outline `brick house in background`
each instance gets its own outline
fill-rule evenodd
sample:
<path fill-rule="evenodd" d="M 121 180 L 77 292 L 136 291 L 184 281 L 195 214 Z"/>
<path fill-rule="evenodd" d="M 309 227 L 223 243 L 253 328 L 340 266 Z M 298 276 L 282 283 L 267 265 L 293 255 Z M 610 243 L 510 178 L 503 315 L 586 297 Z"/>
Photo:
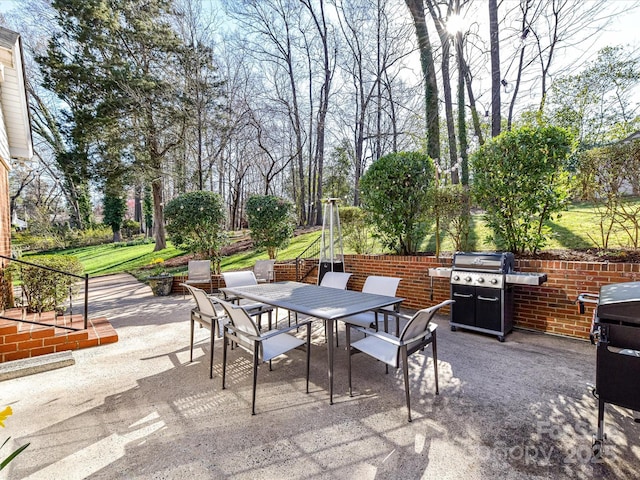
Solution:
<path fill-rule="evenodd" d="M 33 155 L 33 151 L 30 122 L 26 91 L 26 83 L 21 39 L 19 34 L 0 26 L 0 255 L 10 256 L 11 250 L 10 242 L 11 232 L 11 215 L 9 203 L 9 181 L 8 176 L 11 166 L 11 159 L 24 159 L 29 160 Z"/>

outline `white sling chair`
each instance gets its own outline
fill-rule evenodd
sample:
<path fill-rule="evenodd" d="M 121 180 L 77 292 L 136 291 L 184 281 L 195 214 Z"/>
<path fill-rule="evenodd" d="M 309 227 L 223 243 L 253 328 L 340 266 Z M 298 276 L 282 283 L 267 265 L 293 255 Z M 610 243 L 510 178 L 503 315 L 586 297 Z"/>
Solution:
<path fill-rule="evenodd" d="M 279 330 L 270 330 L 266 332 L 261 332 L 257 325 L 242 307 L 228 302 L 218 300 L 219 304 L 225 309 L 230 321 L 224 328 L 222 388 L 225 389 L 227 354 L 227 346 L 230 341 L 253 355 L 253 379 L 252 402 L 252 415 L 255 415 L 256 390 L 258 365 L 268 361 L 271 370 L 271 360 L 302 345 L 306 345 L 306 393 L 309 393 L 310 349 L 311 331 L 310 326 L 312 321 L 306 321 L 294 326 Z M 306 341 L 296 337 L 286 332 L 288 332 L 301 326 L 306 326 Z"/>
<path fill-rule="evenodd" d="M 455 302 L 452 300 L 447 300 L 439 304 L 419 311 L 411 317 L 399 336 L 394 336 L 384 332 L 376 332 L 347 324 L 348 368 L 349 396 L 352 396 L 352 365 L 351 356 L 358 351 L 365 353 L 390 366 L 398 368 L 402 362 L 408 418 L 408 422 L 412 421 L 411 415 L 408 368 L 408 357 L 417 351 L 424 349 L 426 345 L 431 344 L 434 368 L 435 386 L 435 394 L 439 395 L 437 365 L 437 354 L 436 333 L 437 325 L 430 322 L 436 312 L 443 307 Z M 350 332 L 352 328 L 366 333 L 365 337 L 352 343 Z"/>

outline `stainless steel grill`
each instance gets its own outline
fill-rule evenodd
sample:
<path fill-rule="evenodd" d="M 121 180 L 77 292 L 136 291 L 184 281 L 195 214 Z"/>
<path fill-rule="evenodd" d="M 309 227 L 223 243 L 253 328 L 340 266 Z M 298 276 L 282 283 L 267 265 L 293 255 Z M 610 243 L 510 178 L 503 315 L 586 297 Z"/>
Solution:
<path fill-rule="evenodd" d="M 459 252 L 454 255 L 452 268 L 444 267 L 429 269 L 429 276 L 434 277 L 449 278 L 451 299 L 456 301 L 451 308 L 450 324 L 452 331 L 462 328 L 497 335 L 499 340 L 503 342 L 507 333 L 513 329 L 513 285 L 540 285 L 547 280 L 546 274 L 514 272 L 515 259 L 511 252 L 485 253 L 473 253 Z"/>
<path fill-rule="evenodd" d="M 605 404 L 609 403 L 640 412 L 640 281 L 606 285 L 601 287 L 599 295 L 581 294 L 578 298 L 583 313 L 585 302 L 597 303 L 592 323 L 591 336 L 592 342 L 597 344 L 596 365 L 596 385 L 593 393 L 598 399 L 598 429 L 593 441 L 593 456 L 599 458 L 603 453 L 603 443 L 606 438 L 604 431 L 604 422 Z"/>

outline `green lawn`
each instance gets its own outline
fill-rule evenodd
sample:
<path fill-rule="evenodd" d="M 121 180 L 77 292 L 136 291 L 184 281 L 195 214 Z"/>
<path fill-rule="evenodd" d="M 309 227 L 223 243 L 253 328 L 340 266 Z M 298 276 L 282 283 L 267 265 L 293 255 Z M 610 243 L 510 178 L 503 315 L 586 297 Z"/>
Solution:
<path fill-rule="evenodd" d="M 85 272 L 92 276 L 136 270 L 149 264 L 152 259 L 160 257 L 166 260 L 185 253 L 171 246 L 159 252 L 153 252 L 155 245 L 151 243 L 130 246 L 123 244 L 110 244 L 75 248 L 49 252 L 76 256 L 84 266 Z M 23 256 L 24 260 L 37 263 L 37 254 Z"/>
<path fill-rule="evenodd" d="M 85 272 L 92 276 L 96 276 L 115 273 L 128 272 L 141 278 L 149 275 L 149 271 L 142 268 L 149 265 L 152 259 L 159 258 L 166 260 L 186 254 L 181 250 L 177 249 L 169 243 L 167 248 L 158 252 L 153 252 L 155 245 L 151 243 L 138 245 L 112 244 L 83 247 L 47 252 L 47 254 L 56 253 L 76 256 L 84 266 Z M 265 252 L 257 254 L 253 250 L 232 255 L 224 258 L 221 265 L 223 271 L 226 270 L 252 267 L 256 260 L 269 258 Z M 279 252 L 279 260 L 294 259 L 310 244 L 320 236 L 320 230 L 295 237 L 287 248 Z M 23 260 L 37 263 L 38 254 L 29 254 L 24 256 Z M 183 266 L 167 269 L 172 273 L 186 272 L 187 266 Z"/>
<path fill-rule="evenodd" d="M 559 218 L 552 222 L 547 222 L 547 226 L 552 230 L 551 238 L 544 250 L 561 249 L 581 249 L 602 247 L 599 230 L 599 218 L 591 203 L 576 203 L 571 205 L 567 211 L 563 212 Z M 468 250 L 480 251 L 497 249 L 491 238 L 493 233 L 485 225 L 482 214 L 475 214 L 472 219 L 471 248 Z M 609 248 L 613 249 L 628 248 L 632 247 L 629 237 L 619 225 L 613 229 L 609 243 Z M 435 252 L 435 235 L 429 235 L 423 244 L 421 250 Z M 441 251 L 453 251 L 453 245 L 450 239 L 445 237 L 442 241 Z M 640 209 L 640 198 L 628 199 L 628 204 Z"/>
<path fill-rule="evenodd" d="M 152 259 L 159 257 L 167 260 L 185 253 L 171 246 L 159 252 L 153 252 L 154 243 L 140 245 L 110 244 L 70 249 L 56 252 L 77 256 L 84 266 L 87 273 L 92 276 L 123 272 L 129 272 L 141 278 L 147 276 L 149 272 L 141 268 L 148 265 Z M 548 224 L 554 234 L 546 249 L 580 249 L 597 247 L 600 237 L 598 216 L 591 204 L 573 204 L 559 219 Z M 495 246 L 490 239 L 491 232 L 485 225 L 481 214 L 475 214 L 472 220 L 472 251 L 495 250 Z M 233 269 L 252 267 L 256 260 L 268 258 L 266 252 L 246 251 L 223 258 L 221 266 L 223 271 Z M 315 240 L 320 236 L 320 230 L 295 237 L 287 248 L 280 251 L 277 257 L 279 261 L 294 259 Z M 629 248 L 629 239 L 619 227 L 610 240 L 609 248 Z M 432 234 L 426 238 L 421 251 L 435 251 L 435 238 Z M 446 252 L 454 249 L 451 241 L 445 237 L 441 249 Z M 186 265 L 169 269 L 173 273 L 186 272 Z M 23 259 L 37 263 L 37 255 L 28 255 Z M 630 202 L 640 208 L 640 198 Z M 345 253 L 355 253 L 348 250 L 345 244 Z M 242 238 L 237 233 L 232 239 Z"/>

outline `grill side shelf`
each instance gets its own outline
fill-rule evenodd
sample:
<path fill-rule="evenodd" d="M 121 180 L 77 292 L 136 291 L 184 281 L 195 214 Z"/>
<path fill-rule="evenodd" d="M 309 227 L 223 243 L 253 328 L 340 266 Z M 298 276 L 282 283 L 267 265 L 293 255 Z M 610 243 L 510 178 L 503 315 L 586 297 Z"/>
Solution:
<path fill-rule="evenodd" d="M 539 286 L 547 281 L 547 275 L 543 273 L 539 274 L 535 273 L 513 272 L 506 274 L 506 281 L 508 284 L 521 285 L 526 285 Z"/>
<path fill-rule="evenodd" d="M 441 278 L 445 278 L 449 279 L 450 278 L 452 269 L 449 267 L 437 267 L 435 268 L 430 268 L 428 269 L 428 273 L 430 277 Z"/>

